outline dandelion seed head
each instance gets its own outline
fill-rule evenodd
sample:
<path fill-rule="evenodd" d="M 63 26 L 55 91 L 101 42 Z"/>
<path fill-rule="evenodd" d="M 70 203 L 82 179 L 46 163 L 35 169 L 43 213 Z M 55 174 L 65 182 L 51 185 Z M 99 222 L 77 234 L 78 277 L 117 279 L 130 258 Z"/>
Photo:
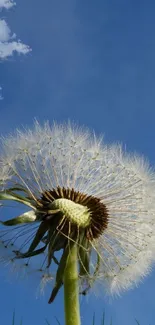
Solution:
<path fill-rule="evenodd" d="M 44 279 L 53 279 L 53 274 L 49 272 L 53 252 L 63 249 L 69 240 L 77 242 L 79 246 L 79 277 L 82 283 L 87 283 L 89 288 L 94 281 L 99 281 L 104 286 L 104 292 L 110 295 L 118 294 L 138 284 L 151 270 L 155 257 L 155 174 L 145 159 L 136 155 L 127 154 L 120 145 L 106 145 L 102 138 L 98 138 L 90 132 L 69 123 L 61 125 L 54 124 L 51 128 L 47 122 L 41 127 L 37 121 L 32 130 L 17 131 L 15 135 L 2 140 L 2 153 L 0 159 L 0 191 L 7 191 L 11 188 L 20 187 L 21 191 L 25 190 L 25 197 L 33 207 L 36 218 L 26 229 L 24 225 L 18 227 L 14 234 L 5 227 L 5 232 L 0 230 L 0 241 L 8 247 L 2 251 L 3 261 L 13 261 L 15 265 L 24 263 L 23 259 L 17 258 L 17 250 L 23 254 L 32 241 L 41 222 L 45 228 L 45 234 L 40 243 L 45 245 L 43 268 L 43 279 L 41 283 L 48 282 Z M 6 255 L 11 243 L 16 244 L 18 249 L 11 250 L 11 257 Z M 89 261 L 89 268 L 84 264 L 83 253 Z M 30 256 L 29 260 L 35 260 L 36 256 Z M 94 254 L 98 256 L 96 263 Z M 54 245 L 51 239 L 54 235 Z"/>

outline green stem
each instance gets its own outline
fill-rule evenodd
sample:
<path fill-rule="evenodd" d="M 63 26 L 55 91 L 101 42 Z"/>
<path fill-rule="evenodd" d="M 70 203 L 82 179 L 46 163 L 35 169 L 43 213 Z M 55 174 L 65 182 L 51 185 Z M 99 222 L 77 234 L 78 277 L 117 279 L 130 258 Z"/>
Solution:
<path fill-rule="evenodd" d="M 66 266 L 64 274 L 64 293 L 65 313 L 66 325 L 81 325 L 80 318 L 79 295 L 78 273 L 77 260 L 77 246 L 76 244 L 72 246 L 71 246 L 69 255 L 68 257 Z"/>

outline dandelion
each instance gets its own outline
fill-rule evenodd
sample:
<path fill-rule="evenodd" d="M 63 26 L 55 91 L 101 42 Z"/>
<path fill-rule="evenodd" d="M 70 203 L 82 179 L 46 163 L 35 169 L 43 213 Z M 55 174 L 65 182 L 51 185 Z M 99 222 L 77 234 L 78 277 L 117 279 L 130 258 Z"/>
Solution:
<path fill-rule="evenodd" d="M 40 272 L 43 285 L 51 280 L 55 281 L 49 301 L 50 304 L 55 298 L 60 288 L 64 285 L 65 308 L 67 325 L 75 325 L 80 324 L 78 309 L 78 289 L 84 296 L 97 280 L 102 286 L 105 294 L 113 295 L 118 294 L 138 284 L 150 271 L 155 258 L 155 196 L 154 191 L 155 175 L 143 158 L 136 155 L 131 156 L 123 152 L 120 145 L 106 145 L 101 138 L 97 139 L 94 134 L 70 124 L 60 125 L 53 124 L 52 129 L 47 122 L 42 128 L 36 121 L 33 130 L 18 131 L 15 135 L 2 140 L 2 147 L 0 161 L 0 190 L 1 210 L 0 249 L 1 261 L 12 264 L 15 269 L 24 267 L 29 272 Z M 10 206 L 9 213 L 24 208 L 21 213 L 15 214 L 9 221 L 4 210 Z M 38 268 L 31 267 L 31 261 L 39 263 Z"/>

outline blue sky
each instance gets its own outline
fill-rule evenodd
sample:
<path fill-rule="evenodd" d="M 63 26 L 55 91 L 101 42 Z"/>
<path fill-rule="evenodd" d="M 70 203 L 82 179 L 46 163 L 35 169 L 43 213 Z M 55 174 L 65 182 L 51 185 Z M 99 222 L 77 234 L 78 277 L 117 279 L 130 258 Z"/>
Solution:
<path fill-rule="evenodd" d="M 107 142 L 120 142 L 124 144 L 128 151 L 135 151 L 147 157 L 153 166 L 155 162 L 154 138 L 155 132 L 155 4 L 153 0 L 142 1 L 130 0 L 126 1 L 120 0 L 95 0 L 76 1 L 72 0 L 30 0 L 16 1 L 16 6 L 11 5 L 11 1 L 0 0 L 0 71 L 0 134 L 6 135 L 22 125 L 31 126 L 35 117 L 41 122 L 45 120 L 56 121 L 72 120 L 95 130 L 97 134 L 104 134 Z M 138 319 L 141 325 L 155 323 L 155 301 L 154 297 L 155 277 L 155 267 L 151 274 L 139 287 L 129 291 L 120 298 L 113 300 L 109 303 L 100 288 L 95 295 L 91 293 L 88 297 L 81 299 L 81 305 L 83 325 L 91 324 L 93 312 L 96 312 L 96 323 L 98 324 L 105 309 L 108 325 L 112 316 L 114 325 L 130 325 L 135 324 L 134 319 Z M 0 323 L 11 324 L 12 313 L 15 307 L 17 316 L 17 325 L 22 315 L 25 325 L 44 324 L 46 317 L 52 324 L 56 324 L 55 315 L 63 325 L 63 292 L 60 293 L 53 305 L 47 304 L 50 287 L 46 296 L 36 299 L 35 295 L 35 283 L 37 286 L 37 279 L 33 278 L 18 282 L 14 276 L 5 277 L 6 269 L 0 268 L 0 299 L 1 303 L 0 314 Z M 20 47 L 17 40 L 21 40 Z"/>

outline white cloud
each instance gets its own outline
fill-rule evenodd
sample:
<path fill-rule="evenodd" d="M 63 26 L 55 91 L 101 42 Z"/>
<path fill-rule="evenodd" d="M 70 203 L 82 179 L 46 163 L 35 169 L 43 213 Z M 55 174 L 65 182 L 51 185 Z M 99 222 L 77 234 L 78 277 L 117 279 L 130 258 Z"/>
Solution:
<path fill-rule="evenodd" d="M 16 34 L 13 34 L 11 37 L 11 33 L 10 29 L 7 24 L 6 21 L 1 19 L 0 22 L 0 59 L 3 59 L 13 55 L 13 52 L 16 52 L 20 54 L 25 54 L 31 51 L 30 47 L 22 43 L 20 40 L 16 41 L 12 40 L 16 38 Z M 1 1 L 3 0 L 0 0 Z"/>
<path fill-rule="evenodd" d="M 4 99 L 3 98 L 1 93 L 2 89 L 1 85 L 0 88 L 0 100 Z"/>
<path fill-rule="evenodd" d="M 12 0 L 0 0 L 0 9 L 3 8 L 9 9 L 10 8 L 15 5 L 17 4 Z"/>
<path fill-rule="evenodd" d="M 11 33 L 10 29 L 7 24 L 5 20 L 0 20 L 0 42 L 5 42 L 5 41 L 7 42 L 11 37 L 12 39 L 11 35 Z M 17 36 L 15 34 L 14 33 L 13 37 Z"/>
<path fill-rule="evenodd" d="M 14 40 L 13 42 L 8 43 L 10 42 L 1 43 L 0 41 L 0 59 L 3 59 L 14 54 L 12 53 L 16 51 L 20 54 L 25 54 L 31 51 L 31 50 L 28 46 L 24 44 L 19 41 L 15 42 Z"/>
<path fill-rule="evenodd" d="M 25 54 L 31 51 L 31 48 L 27 45 L 23 44 L 20 40 L 15 41 L 16 35 L 14 32 L 11 36 L 11 31 L 9 27 L 4 19 L 0 19 L 0 59 L 4 59 L 8 57 L 13 55 L 14 52 L 17 52 L 19 54 Z M 15 5 L 17 4 L 12 0 L 0 0 L 0 10 L 4 8 L 7 9 L 9 9 Z M 0 100 L 3 100 L 2 92 L 2 88 L 0 85 Z"/>

